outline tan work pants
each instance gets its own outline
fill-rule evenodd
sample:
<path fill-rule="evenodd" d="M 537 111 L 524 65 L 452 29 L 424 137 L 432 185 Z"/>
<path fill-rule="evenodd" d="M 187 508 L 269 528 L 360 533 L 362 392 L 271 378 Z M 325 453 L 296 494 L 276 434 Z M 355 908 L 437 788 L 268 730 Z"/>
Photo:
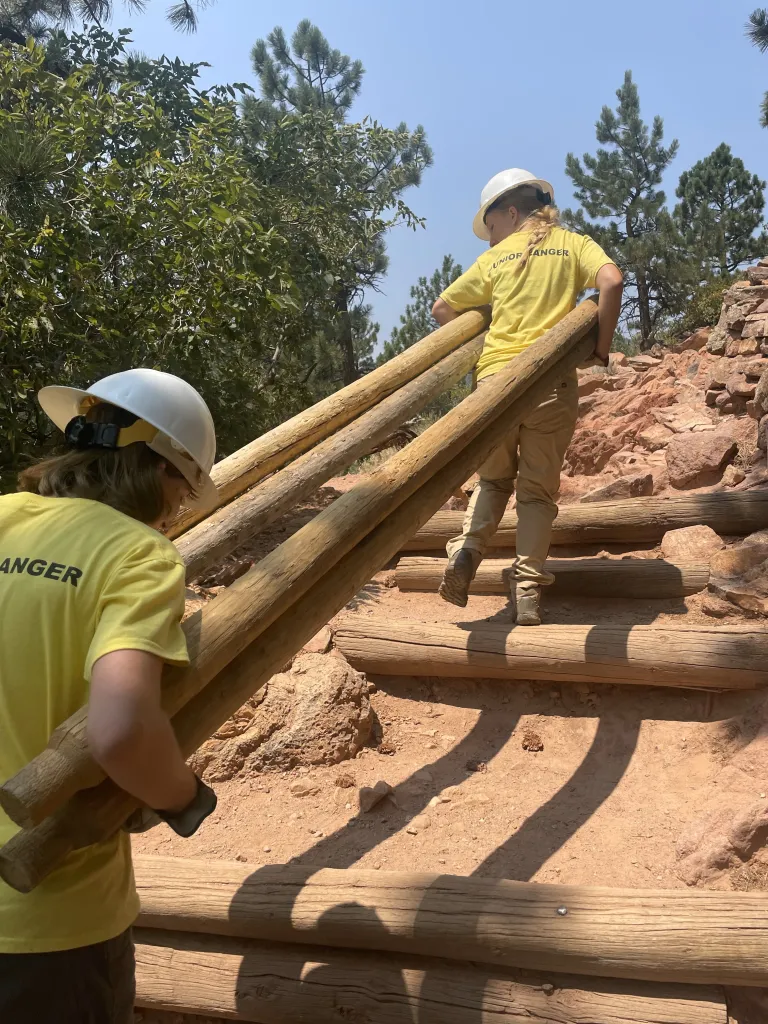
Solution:
<path fill-rule="evenodd" d="M 518 524 L 517 528 L 515 580 L 518 585 L 529 587 L 552 584 L 554 577 L 543 569 L 550 545 L 552 525 L 558 511 L 555 499 L 558 491 L 563 460 L 574 431 L 578 413 L 578 381 L 575 373 L 561 381 L 556 388 L 492 453 L 479 470 L 479 483 L 473 493 L 465 516 L 462 535 L 448 542 L 447 551 L 449 558 L 464 547 L 483 554 L 502 517 L 511 495 L 516 488 Z"/>

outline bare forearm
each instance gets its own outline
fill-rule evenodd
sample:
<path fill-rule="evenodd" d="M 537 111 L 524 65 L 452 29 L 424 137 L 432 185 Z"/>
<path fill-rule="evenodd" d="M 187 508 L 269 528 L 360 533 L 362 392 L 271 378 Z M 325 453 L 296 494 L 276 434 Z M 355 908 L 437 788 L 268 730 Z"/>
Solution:
<path fill-rule="evenodd" d="M 620 273 L 615 266 L 611 265 L 602 269 L 598 276 L 599 297 L 598 304 L 598 338 L 596 348 L 596 355 L 605 360 L 609 355 L 620 316 L 623 290 L 623 281 Z"/>
<path fill-rule="evenodd" d="M 196 791 L 196 780 L 191 770 L 184 761 L 171 725 L 166 715 L 159 709 L 154 716 L 145 718 L 141 725 L 129 732 L 107 750 L 101 749 L 95 757 L 105 772 L 116 784 L 151 808 L 164 811 L 178 811 L 187 806 L 194 798 Z"/>
<path fill-rule="evenodd" d="M 161 685 L 162 663 L 159 658 L 141 651 L 125 650 L 110 653 L 97 661 L 92 672 L 87 734 L 90 751 L 95 760 L 118 785 L 152 809 L 172 812 L 183 809 L 194 799 L 197 787 L 195 776 L 184 761 L 170 722 L 161 705 Z"/>

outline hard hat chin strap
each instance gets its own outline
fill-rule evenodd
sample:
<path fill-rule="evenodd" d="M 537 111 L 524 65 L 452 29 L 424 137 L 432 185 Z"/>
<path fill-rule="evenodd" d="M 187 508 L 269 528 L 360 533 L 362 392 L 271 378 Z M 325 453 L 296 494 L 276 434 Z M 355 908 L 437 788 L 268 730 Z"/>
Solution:
<path fill-rule="evenodd" d="M 159 430 L 142 420 L 137 420 L 133 425 L 126 427 L 116 423 L 89 422 L 85 415 L 79 415 L 70 420 L 65 429 L 65 440 L 70 447 L 80 450 L 95 449 L 115 450 L 137 442 L 151 442 L 156 436 Z"/>

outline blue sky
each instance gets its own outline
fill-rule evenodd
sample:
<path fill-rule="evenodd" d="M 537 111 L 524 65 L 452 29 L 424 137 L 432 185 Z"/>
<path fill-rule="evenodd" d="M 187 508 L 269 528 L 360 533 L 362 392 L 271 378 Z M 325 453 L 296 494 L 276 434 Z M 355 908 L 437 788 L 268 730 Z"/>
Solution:
<path fill-rule="evenodd" d="M 759 103 L 768 86 L 768 54 L 762 55 L 745 39 L 744 26 L 757 0 L 647 0 L 639 6 L 604 0 L 583 4 L 562 0 L 536 5 L 448 0 L 392 0 L 374 5 L 356 0 L 219 0 L 201 15 L 197 35 L 176 34 L 163 18 L 167 0 L 153 0 L 142 17 L 119 12 L 114 24 L 131 24 L 135 46 L 153 57 L 163 53 L 193 61 L 209 61 L 203 83 L 243 81 L 255 84 L 249 57 L 252 44 L 279 23 L 288 35 L 304 16 L 316 22 L 334 46 L 362 61 L 367 72 L 352 117 L 369 115 L 387 126 L 424 124 L 436 157 L 421 186 L 406 196 L 413 209 L 428 220 L 425 230 L 396 229 L 389 237 L 390 270 L 379 294 L 370 297 L 386 338 L 408 300 L 409 288 L 421 274 L 431 274 L 447 251 L 467 267 L 483 248 L 471 233 L 471 222 L 483 183 L 501 168 L 518 165 L 554 182 L 558 206 L 569 206 L 572 196 L 564 170 L 566 152 L 595 151 L 594 125 L 603 104 L 613 105 L 626 68 L 633 71 L 646 121 L 658 113 L 664 118 L 666 141 L 678 137 L 681 147 L 666 184 L 670 196 L 680 173 L 725 140 L 751 171 L 768 179 L 768 131 L 759 127 Z"/>

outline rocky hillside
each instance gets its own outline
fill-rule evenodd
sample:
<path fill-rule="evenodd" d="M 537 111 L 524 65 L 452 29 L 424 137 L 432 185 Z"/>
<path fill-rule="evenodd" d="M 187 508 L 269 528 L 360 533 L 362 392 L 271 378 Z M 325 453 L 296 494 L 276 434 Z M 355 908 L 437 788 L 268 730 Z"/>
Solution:
<path fill-rule="evenodd" d="M 594 368 L 580 375 L 580 422 L 566 458 L 566 475 L 562 488 L 562 501 L 591 501 L 634 496 L 671 494 L 687 491 L 739 490 L 768 484 L 766 469 L 766 434 L 768 406 L 768 259 L 749 271 L 749 278 L 727 291 L 719 323 L 714 329 L 700 328 L 672 350 L 655 347 L 650 354 L 630 357 L 615 352 L 608 369 Z"/>

